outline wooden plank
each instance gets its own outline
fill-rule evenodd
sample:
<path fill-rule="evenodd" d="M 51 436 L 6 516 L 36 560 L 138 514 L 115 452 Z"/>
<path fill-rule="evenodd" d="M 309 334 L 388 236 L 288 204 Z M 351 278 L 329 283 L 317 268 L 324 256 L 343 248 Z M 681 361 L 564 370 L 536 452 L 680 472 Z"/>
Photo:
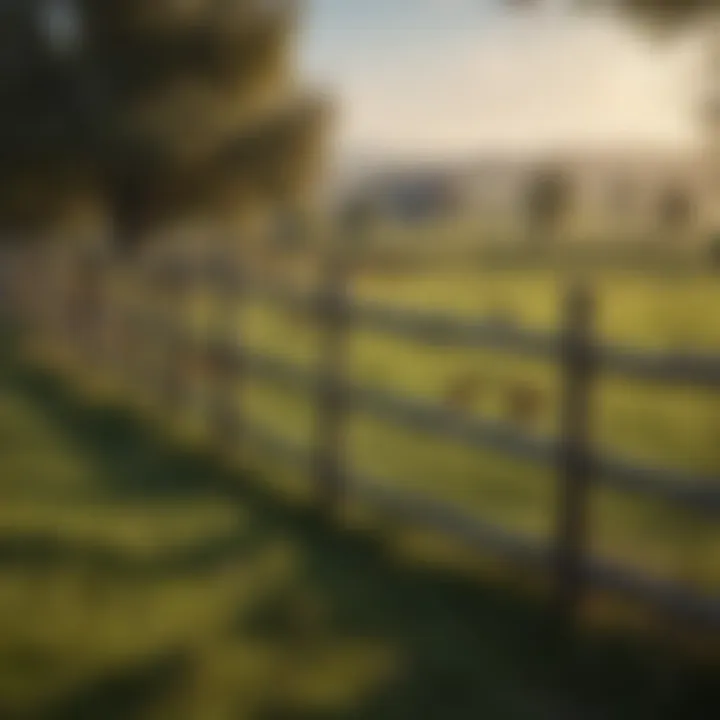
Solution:
<path fill-rule="evenodd" d="M 562 340 L 558 333 L 531 329 L 496 319 L 462 319 L 446 314 L 389 306 L 379 303 L 354 299 L 348 302 L 353 321 L 373 331 L 423 344 L 473 348 L 513 353 L 541 360 L 560 360 Z M 592 350 L 599 368 L 606 372 L 631 379 L 670 384 L 682 384 L 700 387 L 720 387 L 720 356 L 711 354 L 671 353 L 605 344 L 594 344 Z M 248 288 L 254 295 L 281 305 L 289 305 L 314 313 L 318 313 L 318 299 L 314 294 L 275 280 L 252 278 L 248 281 Z"/>
<path fill-rule="evenodd" d="M 463 414 L 423 400 L 404 397 L 380 389 L 346 385 L 342 391 L 348 395 L 350 405 L 354 408 L 395 423 L 470 446 L 500 452 L 520 460 L 539 463 L 548 466 L 556 462 L 561 446 L 554 438 L 531 435 L 507 423 Z M 592 463 L 596 470 L 596 481 L 614 489 L 637 495 L 646 495 L 681 504 L 690 509 L 712 514 L 720 513 L 720 479 L 689 472 L 649 466 L 633 460 L 592 452 Z M 311 368 L 303 368 L 284 359 L 252 352 L 245 355 L 246 370 L 287 387 L 307 392 L 316 392 L 320 381 L 319 373 Z"/>
<path fill-rule="evenodd" d="M 559 614 L 569 620 L 574 619 L 580 609 L 583 597 L 583 560 L 588 540 L 589 495 L 593 473 L 591 445 L 591 396 L 593 373 L 591 338 L 594 319 L 594 299 L 591 292 L 584 285 L 571 288 L 566 299 L 562 371 L 561 436 L 558 460 L 557 512 L 555 538 L 555 598 Z"/>
<path fill-rule="evenodd" d="M 326 264 L 320 318 L 323 330 L 320 351 L 320 367 L 316 382 L 316 428 L 314 472 L 318 485 L 320 503 L 326 508 L 331 510 L 336 508 L 343 496 L 343 474 L 347 396 L 344 391 L 347 362 L 347 342 L 349 330 L 347 307 L 347 264 L 341 250 L 333 250 Z"/>
<path fill-rule="evenodd" d="M 444 534 L 480 552 L 489 553 L 524 568 L 550 572 L 553 566 L 553 553 L 547 544 L 493 525 L 471 515 L 461 508 L 438 500 L 433 497 L 403 488 L 394 487 L 390 480 L 359 474 L 346 470 L 345 484 L 349 494 L 378 509 Z M 587 585 L 648 606 L 673 618 L 708 628 L 720 629 L 720 598 L 701 594 L 673 581 L 650 576 L 639 570 L 592 558 L 585 558 L 578 569 Z M 294 465 L 306 465 L 311 459 L 311 453 L 303 446 L 287 439 L 267 427 L 252 423 L 246 427 L 246 436 L 252 442 Z"/>

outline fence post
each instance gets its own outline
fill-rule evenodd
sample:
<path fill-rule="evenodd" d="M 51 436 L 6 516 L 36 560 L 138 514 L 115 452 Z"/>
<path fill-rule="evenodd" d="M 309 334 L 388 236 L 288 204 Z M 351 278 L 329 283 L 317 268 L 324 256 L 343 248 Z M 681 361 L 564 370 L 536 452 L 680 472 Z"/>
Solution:
<path fill-rule="evenodd" d="M 347 403 L 345 380 L 346 355 L 349 320 L 347 287 L 348 273 L 348 262 L 341 250 L 334 248 L 331 252 L 324 269 L 323 286 L 319 299 L 318 316 L 323 331 L 320 350 L 317 407 L 317 418 L 314 478 L 317 483 L 319 504 L 325 509 L 332 510 L 338 506 L 343 494 L 343 466 L 344 424 Z"/>
<path fill-rule="evenodd" d="M 103 285 L 103 266 L 102 259 L 97 248 L 82 246 L 74 248 L 72 255 L 72 272 L 70 280 L 70 315 L 73 362 L 85 366 L 95 367 L 99 364 L 102 344 L 101 338 L 105 295 Z"/>
<path fill-rule="evenodd" d="M 142 321 L 144 365 L 142 372 L 145 399 L 154 412 L 163 408 L 164 401 L 165 357 L 167 340 L 163 298 L 167 259 L 160 254 L 152 253 L 147 256 L 142 279 L 144 287 L 141 295 L 143 300 Z"/>
<path fill-rule="evenodd" d="M 563 621 L 572 622 L 576 617 L 582 601 L 584 579 L 583 567 L 588 531 L 589 494 L 592 476 L 591 419 L 591 401 L 593 374 L 593 331 L 595 308 L 594 296 L 589 287 L 578 283 L 570 289 L 565 300 L 561 366 L 562 378 L 561 416 L 558 480 L 557 517 L 555 559 L 555 588 L 557 608 Z"/>
<path fill-rule="evenodd" d="M 111 251 L 108 255 L 105 277 L 106 289 L 106 320 L 107 324 L 106 341 L 107 356 L 106 361 L 106 369 L 112 381 L 116 388 L 125 383 L 125 357 L 124 336 L 125 328 L 124 323 L 123 304 L 119 297 L 121 289 L 120 284 L 123 278 L 121 264 L 115 252 Z"/>
<path fill-rule="evenodd" d="M 179 255 L 169 253 L 163 256 L 157 275 L 157 291 L 162 327 L 162 341 L 161 356 L 158 361 L 162 375 L 161 389 L 163 409 L 173 416 L 182 411 L 182 383 L 179 358 L 181 354 L 182 340 L 187 333 L 187 329 L 182 327 L 184 318 L 182 312 L 185 304 L 186 270 L 183 260 Z"/>
<path fill-rule="evenodd" d="M 134 318 L 133 345 L 135 381 L 139 399 L 144 409 L 152 409 L 157 392 L 156 356 L 159 345 L 157 334 L 154 295 L 154 277 L 153 258 L 146 255 L 138 258 L 133 280 Z"/>
<path fill-rule="evenodd" d="M 107 374 L 109 358 L 109 327 L 110 281 L 111 259 L 103 248 L 97 248 L 90 256 L 88 260 L 93 287 L 92 291 L 96 305 L 91 320 L 91 353 L 90 362 L 97 366 L 103 374 Z"/>
<path fill-rule="evenodd" d="M 140 271 L 138 258 L 133 258 L 132 262 L 127 260 L 123 263 L 120 281 L 119 304 L 120 328 L 116 342 L 117 352 L 120 358 L 120 380 L 125 389 L 136 397 L 142 391 L 142 380 L 140 376 L 140 370 L 142 363 L 142 350 L 144 339 L 141 323 L 141 313 L 138 306 L 142 287 L 140 281 Z"/>
<path fill-rule="evenodd" d="M 206 374 L 206 390 L 208 431 L 220 447 L 228 447 L 237 440 L 240 422 L 236 391 L 238 378 L 242 373 L 238 368 L 237 335 L 238 329 L 237 316 L 239 288 L 239 275 L 232 247 L 224 243 L 219 250 L 213 251 L 209 260 L 208 276 L 212 298 L 207 341 Z"/>

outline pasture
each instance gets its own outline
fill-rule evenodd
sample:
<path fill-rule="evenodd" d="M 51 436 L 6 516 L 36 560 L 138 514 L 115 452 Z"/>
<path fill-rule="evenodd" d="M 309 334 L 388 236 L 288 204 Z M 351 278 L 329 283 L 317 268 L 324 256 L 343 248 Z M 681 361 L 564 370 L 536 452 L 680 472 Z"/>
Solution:
<path fill-rule="evenodd" d="M 3 718 L 193 720 L 256 720 L 468 718 L 643 718 L 698 717 L 718 699 L 713 675 L 692 667 L 662 644 L 598 634 L 583 634 L 571 645 L 559 642 L 553 617 L 531 598 L 501 588 L 473 559 L 440 552 L 437 537 L 418 544 L 399 527 L 337 525 L 273 489 L 276 477 L 219 457 L 101 397 L 80 393 L 78 387 L 17 362 L 6 341 L 0 354 L 0 442 L 3 448 L 0 487 L 0 714 Z"/>
<path fill-rule="evenodd" d="M 554 481 L 552 473 L 480 450 L 472 451 L 354 413 L 348 421 L 347 454 L 353 467 L 455 503 L 485 519 L 539 538 L 546 538 L 553 522 Z M 551 366 L 494 353 L 423 346 L 354 329 L 350 339 L 348 371 L 353 381 L 443 403 L 459 404 L 464 412 L 509 420 L 538 433 L 557 433 L 558 376 Z M 632 382 L 608 376 L 597 380 L 594 401 L 593 440 L 599 448 L 651 464 L 720 475 L 720 397 L 705 390 Z M 597 294 L 597 333 L 601 339 L 633 347 L 696 352 L 720 351 L 720 278 L 696 268 L 659 272 L 615 268 L 586 273 Z M 358 296 L 391 305 L 452 313 L 464 317 L 492 316 L 530 328 L 557 328 L 568 276 L 545 268 L 494 267 L 485 269 L 456 263 L 423 270 L 360 273 L 353 281 L 353 290 Z M 713 592 L 720 590 L 720 529 L 709 520 L 659 501 L 621 496 L 610 490 L 593 491 L 592 548 L 595 552 Z M 314 325 L 295 310 L 285 311 L 270 302 L 246 302 L 237 319 L 243 341 L 254 348 L 311 366 L 317 360 L 318 337 Z M 248 416 L 300 443 L 311 443 L 314 429 L 313 398 L 254 379 L 243 384 L 242 405 Z M 531 411 L 517 411 L 524 393 L 531 396 Z"/>

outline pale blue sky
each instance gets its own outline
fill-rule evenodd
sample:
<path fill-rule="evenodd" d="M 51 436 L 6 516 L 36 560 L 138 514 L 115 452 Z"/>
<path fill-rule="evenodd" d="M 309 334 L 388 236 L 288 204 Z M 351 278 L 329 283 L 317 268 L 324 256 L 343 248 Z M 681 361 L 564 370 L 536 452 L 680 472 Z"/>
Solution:
<path fill-rule="evenodd" d="M 342 153 L 391 150 L 401 154 L 456 154 L 491 149 L 540 149 L 563 146 L 677 146 L 693 141 L 692 111 L 698 89 L 692 44 L 682 43 L 660 48 L 609 17 L 572 17 L 560 12 L 509 17 L 491 0 L 310 0 L 301 41 L 302 64 L 305 76 L 336 93 L 341 108 L 336 136 Z"/>

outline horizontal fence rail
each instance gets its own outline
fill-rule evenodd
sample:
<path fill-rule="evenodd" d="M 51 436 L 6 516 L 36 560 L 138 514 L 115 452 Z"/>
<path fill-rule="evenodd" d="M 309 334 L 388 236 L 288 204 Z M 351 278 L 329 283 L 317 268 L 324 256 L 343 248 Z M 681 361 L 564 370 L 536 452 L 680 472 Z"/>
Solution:
<path fill-rule="evenodd" d="M 685 353 L 642 351 L 626 348 L 607 346 L 598 346 L 597 356 L 600 366 L 610 372 L 632 379 L 655 382 L 693 385 L 701 387 L 720 388 L 720 355 L 693 355 Z"/>
<path fill-rule="evenodd" d="M 568 294 L 562 325 L 557 333 L 525 328 L 504 317 L 475 320 L 362 300 L 346 292 L 348 268 L 338 256 L 329 260 L 318 287 L 307 289 L 282 281 L 252 276 L 228 258 L 208 255 L 200 260 L 169 259 L 135 272 L 132 279 L 138 295 L 107 317 L 122 317 L 124 338 L 120 371 L 149 391 L 148 396 L 160 395 L 174 415 L 187 397 L 204 396 L 208 425 L 217 441 L 226 444 L 240 438 L 312 473 L 320 504 L 330 510 L 347 496 L 361 500 L 378 509 L 423 525 L 524 568 L 532 568 L 551 575 L 563 614 L 574 615 L 586 585 L 647 603 L 672 616 L 720 629 L 720 597 L 705 597 L 681 585 L 647 576 L 642 571 L 595 559 L 588 552 L 590 489 L 598 486 L 649 499 L 655 499 L 716 520 L 720 515 L 720 477 L 660 467 L 603 452 L 593 445 L 591 389 L 599 375 L 606 373 L 638 381 L 712 388 L 720 386 L 720 356 L 645 351 L 598 343 L 591 330 L 594 311 L 591 294 L 582 291 Z M 470 448 L 494 452 L 549 470 L 557 475 L 556 522 L 550 542 L 544 543 L 489 524 L 454 505 L 353 471 L 345 464 L 343 428 L 354 411 Z M 561 427 L 557 437 L 532 434 L 512 424 L 448 408 L 439 403 L 353 382 L 347 373 L 348 336 L 356 328 L 423 345 L 483 349 L 556 364 L 562 380 Z M 242 339 L 242 327 L 232 326 L 233 311 L 253 298 L 310 314 L 322 331 L 318 365 L 309 366 L 247 348 Z M 301 447 L 249 421 L 232 400 L 252 377 L 310 395 L 316 412 L 312 448 Z M 213 299 L 215 316 L 207 327 L 193 329 L 179 310 L 184 300 L 197 294 Z M 100 333 L 101 327 L 85 327 L 76 320 L 66 330 L 82 355 L 91 331 Z M 17 300 L 14 313 L 34 329 L 42 327 L 35 310 Z M 70 301 L 50 298 L 58 304 L 68 303 L 68 318 L 86 317 Z M 148 351 L 158 357 L 149 367 L 143 364 Z M 83 360 L 88 364 L 103 356 L 88 352 Z M 110 301 L 98 295 L 98 307 Z M 133 377 L 142 368 L 142 378 Z"/>
<path fill-rule="evenodd" d="M 405 309 L 389 308 L 377 303 L 367 301 L 354 303 L 352 310 L 354 318 L 363 326 L 377 332 L 410 339 L 433 345 L 450 345 L 454 347 L 504 351 L 533 358 L 553 359 L 560 353 L 560 339 L 549 333 L 535 332 L 517 327 L 502 319 L 491 319 L 486 321 L 462 320 L 444 315 Z"/>
<path fill-rule="evenodd" d="M 720 517 L 720 478 L 664 468 L 644 465 L 630 461 L 599 454 L 593 460 L 601 481 L 606 485 L 615 489 L 634 494 L 659 498 L 702 513 Z"/>
<path fill-rule="evenodd" d="M 557 360 L 562 354 L 562 337 L 556 333 L 524 327 L 503 318 L 492 318 L 484 320 L 460 319 L 451 315 L 407 308 L 390 307 L 377 302 L 352 299 L 348 309 L 352 320 L 368 330 L 425 344 L 506 352 L 537 360 Z M 589 351 L 597 367 L 602 371 L 630 379 L 650 382 L 683 384 L 709 388 L 720 387 L 720 355 L 683 353 L 658 350 L 643 350 L 604 343 L 591 345 Z M 313 293 L 280 281 L 270 282 L 255 278 L 246 281 L 246 286 L 256 297 L 316 314 L 322 312 L 322 299 Z M 234 282 L 243 283 L 238 275 Z"/>
<path fill-rule="evenodd" d="M 518 460 L 534 462 L 549 466 L 556 462 L 561 446 L 560 442 L 551 438 L 534 436 L 517 429 L 509 423 L 470 416 L 423 400 L 405 398 L 379 389 L 347 385 L 343 390 L 348 402 L 355 408 L 412 429 L 438 435 L 474 448 L 483 448 L 512 456 Z M 720 516 L 720 478 L 644 465 L 638 462 L 596 453 L 590 459 L 598 474 L 597 480 L 611 488 L 633 494 L 654 497 L 679 504 L 696 511 Z M 229 358 L 247 371 L 272 382 L 297 390 L 311 393 L 316 391 L 321 381 L 320 376 L 310 368 L 305 368 L 282 358 L 223 345 L 221 349 Z"/>
<path fill-rule="evenodd" d="M 546 571 L 552 567 L 552 550 L 548 545 L 530 537 L 523 537 L 488 523 L 451 505 L 409 489 L 393 487 L 392 481 L 352 473 L 346 480 L 348 491 L 356 498 L 374 507 L 443 534 L 481 552 L 492 554 L 503 560 L 531 570 Z M 592 587 L 651 605 L 668 614 L 696 623 L 713 626 L 720 625 L 720 599 L 702 597 L 679 584 L 654 578 L 633 568 L 594 559 L 583 563 L 582 571 L 585 581 Z M 287 439 L 266 427 L 253 422 L 248 429 L 248 438 L 255 444 L 276 456 L 300 465 L 310 462 L 310 455 L 302 446 Z"/>

